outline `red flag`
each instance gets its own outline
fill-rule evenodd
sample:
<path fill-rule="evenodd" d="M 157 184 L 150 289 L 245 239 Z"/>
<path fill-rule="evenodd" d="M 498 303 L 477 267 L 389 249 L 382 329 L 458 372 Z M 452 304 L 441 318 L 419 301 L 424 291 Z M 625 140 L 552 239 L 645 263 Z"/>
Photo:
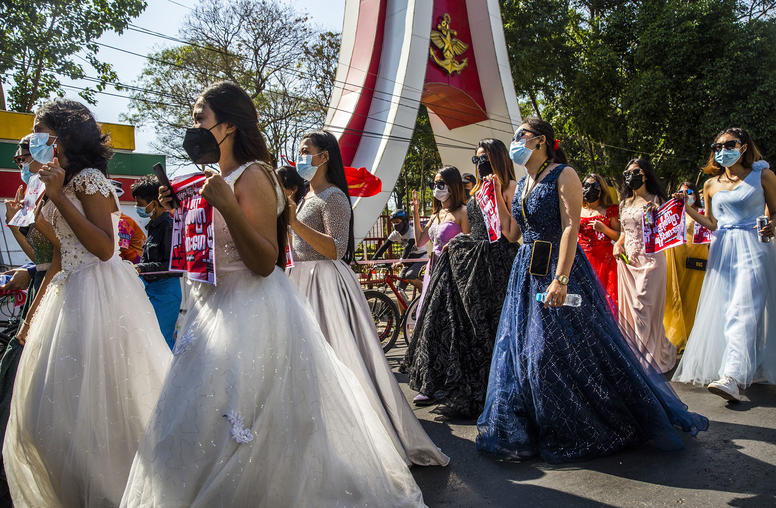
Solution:
<path fill-rule="evenodd" d="M 380 179 L 368 171 L 365 167 L 355 168 L 345 166 L 345 175 L 351 197 L 371 197 L 382 191 L 382 183 Z M 295 166 L 295 162 L 284 156 L 288 165 Z"/>

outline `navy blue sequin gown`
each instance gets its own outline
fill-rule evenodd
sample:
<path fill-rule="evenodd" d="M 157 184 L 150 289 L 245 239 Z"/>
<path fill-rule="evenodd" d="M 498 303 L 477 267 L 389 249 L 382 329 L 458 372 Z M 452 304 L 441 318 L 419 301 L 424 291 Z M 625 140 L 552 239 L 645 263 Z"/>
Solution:
<path fill-rule="evenodd" d="M 708 428 L 708 421 L 704 416 L 689 412 L 659 371 L 653 367 L 645 370 L 629 345 L 630 333 L 619 328 L 606 302 L 604 290 L 581 249 L 577 246 L 567 292 L 582 295 L 581 307 L 545 308 L 535 300 L 536 293 L 546 291 L 555 274 L 562 231 L 557 180 L 565 165 L 559 165 L 552 169 L 530 194 L 526 203 L 527 225 L 520 210 L 520 200 L 526 181 L 524 177 L 518 184 L 511 210 L 523 232 L 524 243 L 515 258 L 495 343 L 484 410 L 478 420 L 477 449 L 507 458 L 521 458 L 540 455 L 545 461 L 555 463 L 592 458 L 650 441 L 662 449 L 680 449 L 684 446 L 677 428 L 694 433 Z M 542 278 L 528 274 L 532 245 L 535 240 L 551 241 L 553 245 L 549 275 Z"/>

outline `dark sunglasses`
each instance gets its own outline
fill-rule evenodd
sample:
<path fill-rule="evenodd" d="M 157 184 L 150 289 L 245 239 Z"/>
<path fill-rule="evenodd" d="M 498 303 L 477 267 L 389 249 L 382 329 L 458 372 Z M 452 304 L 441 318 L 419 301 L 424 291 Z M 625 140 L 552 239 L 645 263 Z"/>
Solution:
<path fill-rule="evenodd" d="M 485 154 L 478 156 L 476 155 L 472 156 L 472 163 L 476 165 L 487 162 L 489 161 L 487 154 Z"/>
<path fill-rule="evenodd" d="M 531 130 L 527 129 L 519 129 L 515 134 L 513 140 L 517 141 L 524 137 L 527 133 L 533 134 L 534 136 L 538 136 L 539 134 Z"/>
<path fill-rule="evenodd" d="M 583 184 L 583 188 L 592 187 L 600 187 L 599 183 L 597 181 L 595 182 L 584 182 Z"/>
<path fill-rule="evenodd" d="M 733 149 L 742 142 L 738 140 L 730 140 L 723 143 L 713 143 L 710 145 L 712 152 L 718 152 L 723 149 L 731 150 Z"/>
<path fill-rule="evenodd" d="M 433 184 L 433 188 L 439 190 L 445 189 L 447 186 L 447 184 L 443 181 L 438 181 Z"/>
<path fill-rule="evenodd" d="M 636 170 L 627 170 L 623 172 L 623 177 L 627 177 L 626 178 L 630 175 L 642 174 L 646 176 L 642 169 L 640 168 Z"/>

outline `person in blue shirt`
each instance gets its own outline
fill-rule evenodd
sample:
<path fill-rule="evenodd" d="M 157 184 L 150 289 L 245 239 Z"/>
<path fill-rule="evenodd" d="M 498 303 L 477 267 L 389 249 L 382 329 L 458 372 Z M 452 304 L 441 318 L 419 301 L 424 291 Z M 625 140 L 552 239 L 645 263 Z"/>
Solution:
<path fill-rule="evenodd" d="M 181 285 L 178 274 L 166 273 L 169 269 L 172 235 L 172 216 L 158 203 L 158 190 L 161 185 L 155 176 L 147 175 L 133 184 L 131 188 L 138 215 L 142 218 L 151 218 L 146 228 L 148 232 L 140 262 L 135 266 L 145 285 L 146 292 L 154 308 L 163 335 L 171 350 L 175 343 L 175 328 L 179 313 L 182 297 Z"/>

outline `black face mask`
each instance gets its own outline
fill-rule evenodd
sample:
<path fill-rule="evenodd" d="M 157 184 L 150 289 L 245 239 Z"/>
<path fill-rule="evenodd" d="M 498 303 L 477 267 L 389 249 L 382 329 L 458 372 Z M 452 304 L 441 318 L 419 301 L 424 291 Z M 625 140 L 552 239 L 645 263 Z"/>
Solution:
<path fill-rule="evenodd" d="M 596 182 L 593 184 L 585 184 L 583 187 L 583 200 L 588 203 L 596 202 L 600 198 L 601 190 Z"/>
<path fill-rule="evenodd" d="M 625 183 L 630 189 L 635 191 L 641 187 L 644 183 L 644 176 L 640 173 L 636 173 L 630 172 L 625 175 Z"/>
<path fill-rule="evenodd" d="M 403 221 L 401 222 L 393 225 L 394 229 L 401 235 L 405 235 L 409 228 L 409 224 L 408 221 Z"/>
<path fill-rule="evenodd" d="M 219 143 L 215 138 L 210 129 L 200 127 L 194 128 L 187 128 L 183 143 L 184 149 L 191 160 L 196 164 L 212 164 L 217 163 L 220 159 L 220 144 L 226 139 L 226 135 Z M 210 128 L 216 128 L 219 123 Z"/>
<path fill-rule="evenodd" d="M 479 161 L 477 166 L 477 170 L 479 175 L 481 179 L 493 173 L 491 164 L 489 160 L 485 160 L 483 161 Z"/>

